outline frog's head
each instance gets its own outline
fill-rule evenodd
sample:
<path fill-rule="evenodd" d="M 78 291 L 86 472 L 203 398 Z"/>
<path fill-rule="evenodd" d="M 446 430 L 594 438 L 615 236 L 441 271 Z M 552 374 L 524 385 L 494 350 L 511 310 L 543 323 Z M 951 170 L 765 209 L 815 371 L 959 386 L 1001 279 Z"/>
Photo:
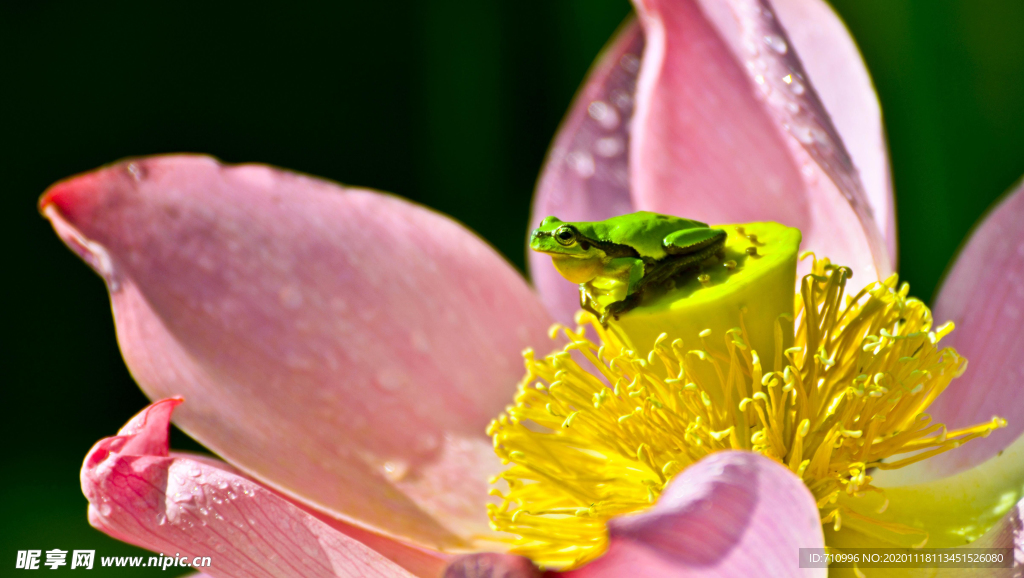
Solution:
<path fill-rule="evenodd" d="M 551 215 L 542 221 L 540 226 L 532 232 L 530 239 L 530 249 L 550 255 L 557 270 L 567 279 L 575 283 L 583 283 L 591 280 L 602 272 L 604 252 L 597 248 L 585 237 L 580 232 L 575 224 L 564 222 Z"/>
<path fill-rule="evenodd" d="M 594 247 L 583 238 L 576 227 L 571 223 L 566 223 L 553 216 L 549 216 L 542 221 L 539 228 L 533 229 L 530 240 L 530 248 L 535 251 L 546 253 L 556 258 L 562 257 L 585 258 L 594 255 Z"/>

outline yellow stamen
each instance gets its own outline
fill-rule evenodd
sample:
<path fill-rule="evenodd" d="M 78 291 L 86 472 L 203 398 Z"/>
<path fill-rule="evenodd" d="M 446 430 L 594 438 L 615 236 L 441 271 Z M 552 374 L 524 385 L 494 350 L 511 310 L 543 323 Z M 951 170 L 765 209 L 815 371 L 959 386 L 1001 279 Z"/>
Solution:
<path fill-rule="evenodd" d="M 576 329 L 558 328 L 569 341 L 563 350 L 538 360 L 531 351 L 525 354 L 526 373 L 514 402 L 489 428 L 497 455 L 510 467 L 497 477 L 507 485 L 501 505 L 488 508 L 493 528 L 511 533 L 512 551 L 529 557 L 544 568 L 574 568 L 602 554 L 607 546 L 607 519 L 651 507 L 674 475 L 712 452 L 731 449 L 754 451 L 780 462 L 800 476 L 817 500 L 823 521 L 839 529 L 847 516 L 861 522 L 872 519 L 835 503 L 841 494 L 850 497 L 883 491 L 872 485 L 871 468 L 894 469 L 949 450 L 1006 424 L 1000 419 L 951 432 L 923 412 L 967 364 L 952 348 L 938 349 L 938 341 L 953 328 L 950 323 L 933 330 L 930 310 L 893 277 L 870 285 L 851 297 L 845 296 L 850 270 L 815 259 L 811 274 L 803 277 L 794 309 L 775 311 L 772 327 L 754 326 L 750 321 L 759 315 L 751 305 L 728 300 L 721 318 L 738 320 L 734 327 L 715 326 L 696 332 L 685 342 L 666 331 L 652 338 L 640 330 L 627 331 L 629 314 L 617 325 L 604 329 L 590 313 L 578 313 Z M 760 263 L 772 259 L 771 236 L 759 230 Z M 880 530 L 920 534 L 920 530 L 877 520 Z M 770 369 L 763 367 L 758 348 L 775 360 Z M 654 344 L 640 353 L 633 344 L 646 342 Z M 717 280 L 708 292 L 729 284 Z"/>

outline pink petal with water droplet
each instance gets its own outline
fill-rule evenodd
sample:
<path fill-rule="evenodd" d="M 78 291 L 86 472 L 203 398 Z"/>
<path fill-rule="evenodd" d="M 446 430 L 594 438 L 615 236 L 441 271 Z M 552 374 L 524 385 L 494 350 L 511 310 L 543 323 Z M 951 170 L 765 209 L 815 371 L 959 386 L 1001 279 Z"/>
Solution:
<path fill-rule="evenodd" d="M 167 438 L 170 414 L 181 399 L 167 399 L 152 404 L 129 422 L 116 436 L 99 441 L 86 456 L 81 475 L 83 491 L 89 501 L 88 515 L 91 525 L 114 537 L 165 555 L 180 556 L 190 559 L 209 557 L 211 565 L 203 570 L 211 576 L 223 577 L 260 576 L 330 577 L 351 576 L 409 577 L 413 575 L 363 544 L 339 532 L 259 484 L 211 464 L 212 460 L 197 460 L 168 454 Z"/>
<path fill-rule="evenodd" d="M 637 208 L 685 216 L 712 223 L 773 220 L 802 229 L 805 248 L 850 266 L 866 282 L 891 271 L 891 262 L 859 176 L 842 141 L 771 7 L 754 0 L 704 1 L 635 0 L 647 41 L 637 87 L 630 157 L 631 191 Z"/>
<path fill-rule="evenodd" d="M 986 438 L 973 440 L 954 450 L 920 463 L 921 472 L 930 476 L 943 476 L 967 469 L 990 458 L 1012 443 L 1024 432 L 1024 399 L 1021 395 L 1024 378 L 1024 272 L 1024 185 L 1019 182 L 1014 191 L 1002 200 L 981 222 L 957 257 L 938 293 L 933 313 L 936 324 L 953 321 L 956 328 L 940 345 L 953 347 L 968 360 L 968 367 L 927 410 L 935 421 L 945 423 L 951 429 L 970 426 L 999 416 L 1007 420 L 1008 426 L 995 431 Z"/>
<path fill-rule="evenodd" d="M 531 227 L 536 227 L 544 217 L 554 215 L 565 221 L 595 221 L 633 212 L 628 173 L 629 127 L 633 111 L 633 95 L 643 47 L 643 38 L 639 25 L 631 20 L 624 25 L 598 57 L 572 104 L 553 141 L 539 179 L 531 213 Z M 578 286 L 567 281 L 554 269 L 549 256 L 529 251 L 528 260 L 531 278 L 551 315 L 564 324 L 573 324 L 573 314 L 580 308 Z"/>
<path fill-rule="evenodd" d="M 499 255 L 461 226 L 436 213 L 394 197 L 258 165 L 225 166 L 203 156 L 167 156 L 126 161 L 53 185 L 40 204 L 62 239 L 107 279 L 120 346 L 133 375 L 152 399 L 184 394 L 190 403 L 175 415 L 175 423 L 210 449 L 273 488 L 348 521 L 432 547 L 464 546 L 468 537 L 488 532 L 485 508 L 488 475 L 501 469 L 484 432 L 488 422 L 509 402 L 522 373 L 521 349 L 546 344 L 550 320 L 532 290 Z"/>
<path fill-rule="evenodd" d="M 749 452 L 728 451 L 715 453 L 686 469 L 673 480 L 654 507 L 639 514 L 615 519 L 609 523 L 610 548 L 602 557 L 580 569 L 562 574 L 570 578 L 607 578 L 629 576 L 689 577 L 827 576 L 827 569 L 797 568 L 798 548 L 824 548 L 824 539 L 819 514 L 813 497 L 799 478 L 783 466 L 765 457 Z"/>
<path fill-rule="evenodd" d="M 860 176 L 860 180 L 876 225 L 883 235 L 891 264 L 895 263 L 897 255 L 896 221 L 887 142 L 877 95 L 869 74 L 858 48 L 846 27 L 828 3 L 818 0 L 772 0 L 771 4 L 808 77 L 813 80 L 814 89 L 833 123 Z"/>

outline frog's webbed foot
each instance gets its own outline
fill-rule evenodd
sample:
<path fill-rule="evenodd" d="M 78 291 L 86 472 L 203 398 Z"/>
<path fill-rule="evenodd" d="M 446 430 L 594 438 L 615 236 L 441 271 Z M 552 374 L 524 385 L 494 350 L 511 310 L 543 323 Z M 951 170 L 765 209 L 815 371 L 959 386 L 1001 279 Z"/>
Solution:
<path fill-rule="evenodd" d="M 603 326 L 607 327 L 607 322 L 609 317 L 616 319 L 621 315 L 631 310 L 640 304 L 641 296 L 641 292 L 638 291 L 631 294 L 622 300 L 608 305 L 605 310 L 600 319 Z"/>

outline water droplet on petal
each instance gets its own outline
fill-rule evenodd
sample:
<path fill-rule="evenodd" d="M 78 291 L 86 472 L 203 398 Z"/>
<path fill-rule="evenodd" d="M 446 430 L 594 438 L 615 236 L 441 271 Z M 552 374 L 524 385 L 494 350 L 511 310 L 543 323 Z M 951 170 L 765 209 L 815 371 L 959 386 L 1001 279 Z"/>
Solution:
<path fill-rule="evenodd" d="M 602 127 L 608 130 L 614 130 L 618 125 L 620 121 L 619 115 L 615 108 L 602 100 L 597 100 L 590 103 L 588 107 L 588 112 L 589 116 L 599 123 Z"/>
<path fill-rule="evenodd" d="M 134 162 L 127 165 L 127 170 L 136 181 L 141 181 L 145 176 L 144 170 Z"/>
<path fill-rule="evenodd" d="M 383 465 L 382 470 L 386 478 L 393 482 L 398 482 L 405 478 L 409 470 L 408 464 L 399 460 L 395 460 L 393 461 L 388 461 Z"/>
<path fill-rule="evenodd" d="M 788 45 L 784 39 L 780 36 L 772 34 L 764 36 L 763 40 L 772 50 L 779 54 L 785 54 L 788 50 Z"/>
<path fill-rule="evenodd" d="M 98 510 L 101 515 L 105 517 L 110 515 L 112 511 L 111 505 L 104 503 L 99 506 Z"/>
<path fill-rule="evenodd" d="M 621 140 L 616 137 L 607 137 L 596 140 L 594 147 L 594 150 L 597 155 L 608 158 L 616 156 L 623 151 L 624 147 Z"/>
<path fill-rule="evenodd" d="M 639 70 L 641 62 L 639 56 L 629 53 L 625 53 L 620 59 L 620 66 L 627 72 L 631 74 L 636 74 Z"/>
<path fill-rule="evenodd" d="M 620 111 L 627 112 L 632 106 L 633 102 L 633 98 L 627 91 L 620 89 L 614 89 L 610 95 L 610 100 Z"/>
<path fill-rule="evenodd" d="M 575 151 L 566 156 L 566 163 L 575 170 L 580 177 L 586 179 L 592 177 L 596 169 L 594 159 L 589 153 L 581 151 Z"/>

